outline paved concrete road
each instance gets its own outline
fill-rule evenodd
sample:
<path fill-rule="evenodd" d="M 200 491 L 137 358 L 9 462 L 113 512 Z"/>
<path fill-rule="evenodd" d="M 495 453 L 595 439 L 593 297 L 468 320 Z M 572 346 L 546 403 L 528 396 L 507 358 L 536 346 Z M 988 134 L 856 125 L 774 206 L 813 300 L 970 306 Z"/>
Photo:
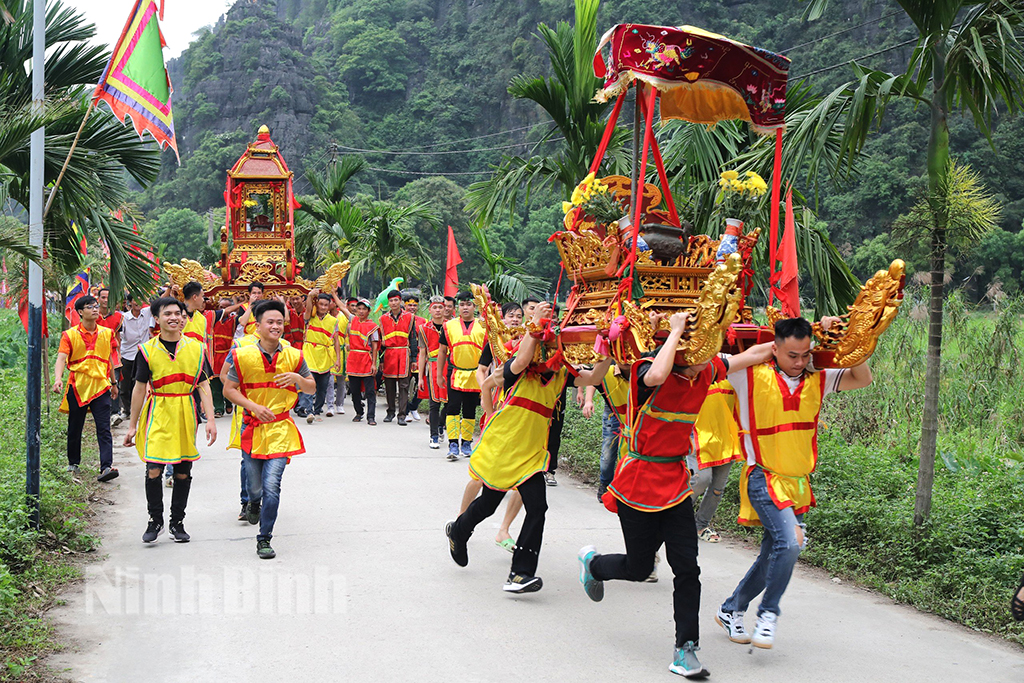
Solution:
<path fill-rule="evenodd" d="M 142 466 L 131 450 L 115 453 L 122 475 L 110 495 L 113 505 L 101 511 L 104 560 L 89 567 L 87 580 L 66 594 L 67 605 L 51 613 L 70 648 L 49 662 L 72 679 L 86 681 L 506 681 L 669 681 L 673 639 L 670 570 L 662 563 L 662 581 L 656 584 L 608 583 L 603 603 L 589 602 L 578 583 L 576 551 L 589 542 L 606 551 L 622 551 L 618 519 L 598 505 L 592 492 L 564 478 L 549 493 L 549 513 L 539 571 L 545 582 L 541 592 L 516 598 L 501 591 L 511 557 L 492 543 L 498 520 L 486 520 L 470 543 L 470 565 L 463 570 L 450 561 L 442 525 L 455 516 L 467 475 L 465 462 L 447 463 L 440 451 L 428 451 L 425 425 L 352 424 L 351 414 L 302 428 L 308 453 L 294 459 L 284 475 L 281 510 L 274 539 L 277 560 L 261 561 L 255 555 L 255 528 L 238 521 L 239 456 L 224 450 L 228 421 L 219 419 L 220 441 L 197 462 L 186 524 L 193 542 L 174 545 L 165 533 L 153 546 L 140 543 L 146 521 Z M 701 658 L 716 680 L 798 683 L 805 681 L 1024 681 L 1024 652 L 862 590 L 833 583 L 822 573 L 799 568 L 785 597 L 774 651 L 755 651 L 730 643 L 712 620 L 715 609 L 754 559 L 751 547 L 701 544 L 703 591 Z"/>

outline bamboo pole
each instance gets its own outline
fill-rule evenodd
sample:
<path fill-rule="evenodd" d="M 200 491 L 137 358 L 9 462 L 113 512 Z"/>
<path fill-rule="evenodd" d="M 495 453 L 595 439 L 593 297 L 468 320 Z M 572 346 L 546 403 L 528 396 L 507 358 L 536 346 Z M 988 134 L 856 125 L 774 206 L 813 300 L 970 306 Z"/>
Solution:
<path fill-rule="evenodd" d="M 95 105 L 95 101 L 92 100 L 84 116 L 70 149 L 48 198 L 43 213 L 44 220 L 50 209 L 74 152 L 76 148 L 91 112 Z"/>

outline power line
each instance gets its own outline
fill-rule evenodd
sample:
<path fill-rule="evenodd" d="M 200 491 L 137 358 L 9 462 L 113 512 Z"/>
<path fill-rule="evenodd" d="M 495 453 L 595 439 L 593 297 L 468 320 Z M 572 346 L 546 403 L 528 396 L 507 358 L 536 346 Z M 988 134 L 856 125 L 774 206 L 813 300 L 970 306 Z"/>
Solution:
<path fill-rule="evenodd" d="M 832 37 L 866 26 L 873 23 L 877 23 L 883 20 L 897 15 L 901 13 L 900 11 L 895 11 L 875 19 L 866 21 L 854 26 L 846 28 L 824 36 L 820 38 L 803 43 L 797 45 L 783 50 L 781 54 L 785 54 L 794 50 L 808 46 L 826 39 Z"/>
<path fill-rule="evenodd" d="M 489 175 L 492 171 L 466 172 L 422 172 L 399 170 L 373 167 L 367 166 L 367 170 L 375 171 L 394 174 L 407 175 L 434 176 L 458 176 L 481 175 Z"/>
<path fill-rule="evenodd" d="M 366 149 L 338 145 L 339 148 L 359 153 L 380 154 L 402 156 L 410 155 L 413 156 L 430 156 L 439 155 L 462 154 L 480 152 L 486 152 L 513 148 L 543 142 L 550 142 L 563 140 L 563 137 L 557 137 L 535 143 L 525 141 L 517 143 L 486 148 L 478 148 L 443 151 L 434 151 L 430 152 Z"/>
<path fill-rule="evenodd" d="M 869 54 L 819 69 L 789 79 L 795 81 L 814 75 L 845 66 L 851 63 L 879 55 L 892 50 L 918 42 L 919 38 L 912 38 L 912 39 L 896 44 Z"/>
<path fill-rule="evenodd" d="M 421 149 L 447 145 L 465 142 L 482 139 L 519 131 L 531 129 L 534 125 L 520 127 L 478 136 L 443 142 L 435 143 L 424 145 L 417 145 L 412 147 Z"/>

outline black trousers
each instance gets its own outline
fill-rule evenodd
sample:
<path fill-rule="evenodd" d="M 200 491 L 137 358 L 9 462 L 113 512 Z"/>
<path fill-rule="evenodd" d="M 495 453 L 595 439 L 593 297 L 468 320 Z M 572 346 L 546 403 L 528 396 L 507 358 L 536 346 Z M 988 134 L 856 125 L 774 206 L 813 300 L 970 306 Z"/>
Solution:
<path fill-rule="evenodd" d="M 174 475 L 171 499 L 170 514 L 170 523 L 182 522 L 184 518 L 192 479 L 191 474 L 193 462 L 189 461 L 184 461 L 171 465 Z M 147 466 L 145 486 L 147 501 L 148 512 L 152 520 L 162 521 L 164 508 L 163 501 L 163 481 L 161 476 L 150 477 L 148 471 L 154 469 L 162 471 L 166 465 L 159 463 L 150 463 Z M 183 478 L 178 477 L 182 474 L 187 475 Z"/>
<path fill-rule="evenodd" d="M 700 570 L 697 562 L 698 546 L 692 501 L 688 498 L 681 503 L 665 510 L 654 512 L 643 512 L 619 502 L 618 513 L 626 548 L 626 554 L 598 555 L 591 563 L 592 575 L 599 580 L 615 580 L 644 581 L 654 569 L 656 551 L 664 544 L 666 549 L 666 558 L 673 571 L 673 600 L 676 647 L 680 647 L 689 640 L 699 644 Z"/>
<path fill-rule="evenodd" d="M 511 572 L 526 576 L 534 576 L 536 572 L 542 540 L 547 505 L 546 500 L 546 488 L 542 474 L 538 473 L 528 479 L 517 487 L 522 499 L 526 514 L 512 559 Z M 456 541 L 468 541 L 476 526 L 494 513 L 507 492 L 491 489 L 484 485 L 480 494 L 453 524 L 452 533 Z"/>
<path fill-rule="evenodd" d="M 436 438 L 445 433 L 445 427 L 442 423 L 441 417 L 442 413 L 441 406 L 443 405 L 439 402 L 429 398 L 429 427 L 431 439 Z"/>
<path fill-rule="evenodd" d="M 100 470 L 112 466 L 112 439 L 110 427 L 111 399 L 109 390 L 95 398 L 89 404 L 79 407 L 72 387 L 67 390 L 68 407 L 67 452 L 68 464 L 78 466 L 81 462 L 81 447 L 82 435 L 87 415 L 91 411 L 95 425 L 99 450 Z"/>
<path fill-rule="evenodd" d="M 562 431 L 563 431 L 566 395 L 566 390 L 563 389 L 562 395 L 553 412 L 548 437 L 548 442 L 547 446 L 550 457 L 548 472 L 553 473 L 557 470 L 558 464 L 558 455 L 560 450 Z"/>
<path fill-rule="evenodd" d="M 407 413 L 410 388 L 410 376 L 406 376 L 400 378 L 388 377 L 384 377 L 384 382 L 387 405 L 387 413 L 392 416 L 396 414 L 396 406 L 398 415 L 404 418 Z"/>
<path fill-rule="evenodd" d="M 452 416 L 459 416 L 471 420 L 475 420 L 476 416 L 476 411 L 480 404 L 480 392 L 464 391 L 449 387 L 448 392 L 448 400 L 444 414 L 445 418 Z"/>
<path fill-rule="evenodd" d="M 364 413 L 364 399 L 366 403 L 366 415 L 368 420 L 375 420 L 376 394 L 376 384 L 373 376 L 349 376 L 350 392 L 352 399 L 354 408 L 357 416 L 362 416 Z"/>
<path fill-rule="evenodd" d="M 129 360 L 121 358 L 122 366 L 120 370 L 119 387 L 119 397 L 121 404 L 122 411 L 126 417 L 130 417 L 132 396 L 135 384 L 135 359 Z"/>
<path fill-rule="evenodd" d="M 316 388 L 314 403 L 312 414 L 316 415 L 320 415 L 326 399 L 328 384 L 332 377 L 329 371 L 324 373 L 311 372 L 312 376 L 315 380 Z"/>

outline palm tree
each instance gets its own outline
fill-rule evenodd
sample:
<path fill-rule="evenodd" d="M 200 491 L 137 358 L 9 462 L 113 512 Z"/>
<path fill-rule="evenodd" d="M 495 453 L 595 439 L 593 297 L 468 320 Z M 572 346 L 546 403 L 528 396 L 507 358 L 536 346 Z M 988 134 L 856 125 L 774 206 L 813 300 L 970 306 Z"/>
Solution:
<path fill-rule="evenodd" d="M 79 13 L 57 0 L 51 2 L 46 11 L 46 109 L 32 120 L 32 75 L 24 67 L 32 56 L 32 6 L 24 0 L 4 0 L 13 21 L 0 24 L 0 113 L 0 169 L 3 188 L 11 200 L 27 208 L 29 199 L 30 134 L 41 122 L 46 125 L 44 182 L 48 187 L 56 178 L 88 106 L 88 96 L 106 65 L 109 55 L 104 48 L 87 44 L 96 31 Z M 125 127 L 110 114 L 96 111 L 87 123 L 43 228 L 47 255 L 61 273 L 77 272 L 81 259 L 71 226 L 73 220 L 94 237 L 103 239 L 110 251 L 111 268 L 107 285 L 117 293 L 127 288 L 142 295 L 153 287 L 153 264 L 144 254 L 153 247 L 133 231 L 131 220 L 114 219 L 111 214 L 127 202 L 129 178 L 144 186 L 156 178 L 159 168 L 159 152 L 151 145 L 140 140 L 131 127 Z"/>
<path fill-rule="evenodd" d="M 601 119 L 609 104 L 592 102 L 593 94 L 603 85 L 593 72 L 593 57 L 597 44 L 597 11 L 600 0 L 575 0 L 575 27 L 560 21 L 553 30 L 545 24 L 539 24 L 537 34 L 546 45 L 553 73 L 553 77 L 529 77 L 521 75 L 512 79 L 508 91 L 514 98 L 534 101 L 545 111 L 552 125 L 537 145 L 559 142 L 553 153 L 528 157 L 506 156 L 489 179 L 470 185 L 467 196 L 467 208 L 482 225 L 488 224 L 500 213 L 507 211 L 511 221 L 521 191 L 531 192 L 551 187 L 568 199 L 574 187 L 585 176 L 602 137 L 605 125 Z M 602 166 L 608 173 L 623 172 L 628 168 L 628 159 L 622 154 L 628 131 L 618 129 Z"/>
<path fill-rule="evenodd" d="M 364 276 L 372 275 L 375 288 L 383 287 L 393 277 L 403 277 L 407 282 L 413 279 L 427 280 L 437 272 L 436 258 L 426 251 L 414 233 L 413 226 L 423 221 L 433 229 L 438 229 L 440 222 L 429 203 L 415 202 L 407 206 L 399 206 L 387 201 L 368 199 L 361 203 L 362 223 L 356 234 L 356 241 L 351 254 L 351 267 L 350 276 L 353 282 Z"/>
<path fill-rule="evenodd" d="M 315 260 L 318 266 L 324 267 L 350 258 L 355 247 L 357 234 L 362 222 L 362 213 L 353 200 L 345 196 L 348 181 L 365 167 L 365 159 L 355 156 L 343 156 L 338 162 L 329 164 L 323 172 L 311 170 L 306 173 L 314 195 L 299 198 L 301 206 L 297 211 L 296 252 Z"/>
<path fill-rule="evenodd" d="M 977 127 L 991 142 L 991 123 L 1001 104 L 1013 113 L 1024 106 L 1024 49 L 1020 37 L 1024 13 L 1015 0 L 896 0 L 918 31 L 918 40 L 905 70 L 901 74 L 866 70 L 854 64 L 855 79 L 836 89 L 828 98 L 848 104 L 841 155 L 849 156 L 860 151 L 871 129 L 881 122 L 890 101 L 905 98 L 927 108 L 931 115 L 931 128 L 927 147 L 928 201 L 931 224 L 927 237 L 930 247 L 929 330 L 918 478 L 914 519 L 915 526 L 924 524 L 930 513 L 938 424 L 938 404 L 940 384 L 945 258 L 951 235 L 950 212 L 950 146 L 949 115 L 958 112 L 970 113 Z M 815 0 L 808 7 L 808 16 L 820 16 L 827 6 L 827 0 Z"/>
<path fill-rule="evenodd" d="M 482 284 L 486 285 L 496 301 L 522 301 L 532 295 L 539 295 L 547 291 L 549 283 L 544 279 L 530 273 L 520 264 L 501 253 L 496 253 L 491 250 L 485 230 L 475 223 L 470 223 L 470 229 L 479 247 L 487 272 L 487 277 Z"/>

